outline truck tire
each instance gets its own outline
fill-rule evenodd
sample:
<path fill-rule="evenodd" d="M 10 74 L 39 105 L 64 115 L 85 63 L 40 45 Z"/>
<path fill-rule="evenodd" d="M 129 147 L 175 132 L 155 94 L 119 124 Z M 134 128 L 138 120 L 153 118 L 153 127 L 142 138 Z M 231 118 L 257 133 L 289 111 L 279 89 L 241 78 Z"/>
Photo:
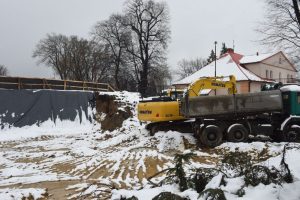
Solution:
<path fill-rule="evenodd" d="M 150 136 L 154 136 L 157 131 L 158 133 L 158 125 L 157 124 L 153 124 L 149 130 L 150 132 Z"/>
<path fill-rule="evenodd" d="M 243 142 L 247 141 L 249 137 L 249 133 L 247 129 L 246 129 L 244 125 L 240 124 L 234 124 L 228 129 L 226 137 L 227 141 L 231 142 L 235 142 L 235 143 L 239 142 Z"/>
<path fill-rule="evenodd" d="M 296 127 L 290 126 L 286 132 L 285 132 L 284 136 L 285 142 L 300 142 L 300 127 Z"/>
<path fill-rule="evenodd" d="M 158 132 L 159 129 L 158 124 L 154 123 L 152 124 L 150 124 L 146 125 L 146 128 L 149 132 L 150 136 L 154 136 L 156 132 Z"/>
<path fill-rule="evenodd" d="M 204 129 L 200 135 L 200 141 L 202 145 L 206 147 L 213 148 L 221 144 L 222 143 L 223 135 L 219 127 L 214 125 L 208 125 L 208 126 L 204 128 Z"/>
<path fill-rule="evenodd" d="M 281 142 L 285 141 L 285 137 L 284 134 L 280 131 L 273 131 L 275 132 L 271 135 L 270 136 L 271 139 L 275 142 Z"/>

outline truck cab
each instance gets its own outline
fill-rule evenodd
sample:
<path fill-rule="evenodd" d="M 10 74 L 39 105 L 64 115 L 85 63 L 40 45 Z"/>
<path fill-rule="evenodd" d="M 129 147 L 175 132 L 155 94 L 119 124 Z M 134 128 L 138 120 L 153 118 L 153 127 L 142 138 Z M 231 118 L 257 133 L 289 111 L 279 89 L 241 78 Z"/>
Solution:
<path fill-rule="evenodd" d="M 283 105 L 283 112 L 290 115 L 300 116 L 300 86 L 296 85 L 286 85 L 288 86 L 283 86 L 281 89 L 282 93 Z"/>

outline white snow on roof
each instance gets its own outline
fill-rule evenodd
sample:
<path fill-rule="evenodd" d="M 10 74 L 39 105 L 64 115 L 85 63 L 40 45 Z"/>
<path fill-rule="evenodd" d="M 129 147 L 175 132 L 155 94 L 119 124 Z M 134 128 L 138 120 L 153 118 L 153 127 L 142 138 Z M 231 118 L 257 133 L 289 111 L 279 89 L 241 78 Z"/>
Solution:
<path fill-rule="evenodd" d="M 243 80 L 264 81 L 253 73 L 235 63 L 229 53 L 227 55 L 217 60 L 217 76 L 226 76 L 233 75 L 235 76 L 237 81 Z M 202 77 L 212 77 L 215 75 L 214 72 L 215 67 L 214 66 L 214 62 L 213 62 L 191 75 L 181 80 L 174 83 L 173 82 L 174 85 L 181 84 L 189 84 L 197 80 Z"/>
<path fill-rule="evenodd" d="M 241 64 L 254 63 L 262 61 L 265 59 L 270 57 L 278 53 L 278 52 L 273 53 L 275 52 L 271 53 L 269 53 L 256 55 L 256 54 L 254 55 L 244 56 L 240 61 Z"/>
<path fill-rule="evenodd" d="M 289 91 L 300 92 L 300 86 L 298 85 L 288 85 L 281 87 L 280 90 L 283 91 Z"/>

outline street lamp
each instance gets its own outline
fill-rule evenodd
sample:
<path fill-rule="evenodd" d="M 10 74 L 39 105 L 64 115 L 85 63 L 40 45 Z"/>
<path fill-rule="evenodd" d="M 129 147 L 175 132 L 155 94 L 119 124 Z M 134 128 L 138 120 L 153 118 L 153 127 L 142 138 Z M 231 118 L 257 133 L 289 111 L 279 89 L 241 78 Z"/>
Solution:
<path fill-rule="evenodd" d="M 216 73 L 216 62 L 217 58 L 216 51 L 217 41 L 214 42 L 215 46 L 215 78 L 217 76 Z"/>
<path fill-rule="evenodd" d="M 216 51 L 217 41 L 214 42 L 215 46 L 215 57 L 214 55 L 215 59 L 215 77 L 217 77 L 216 70 L 216 62 L 217 58 Z M 215 97 L 217 93 L 216 92 L 216 88 L 215 91 Z"/>

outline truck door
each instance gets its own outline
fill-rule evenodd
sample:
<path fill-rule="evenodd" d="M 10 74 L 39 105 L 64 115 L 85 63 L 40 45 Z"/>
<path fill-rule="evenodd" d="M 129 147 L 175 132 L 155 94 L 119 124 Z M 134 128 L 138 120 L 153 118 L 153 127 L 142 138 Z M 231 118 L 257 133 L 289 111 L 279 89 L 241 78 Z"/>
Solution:
<path fill-rule="evenodd" d="M 287 92 L 282 92 L 283 112 L 286 114 L 290 115 L 291 111 L 291 95 L 289 91 Z"/>

